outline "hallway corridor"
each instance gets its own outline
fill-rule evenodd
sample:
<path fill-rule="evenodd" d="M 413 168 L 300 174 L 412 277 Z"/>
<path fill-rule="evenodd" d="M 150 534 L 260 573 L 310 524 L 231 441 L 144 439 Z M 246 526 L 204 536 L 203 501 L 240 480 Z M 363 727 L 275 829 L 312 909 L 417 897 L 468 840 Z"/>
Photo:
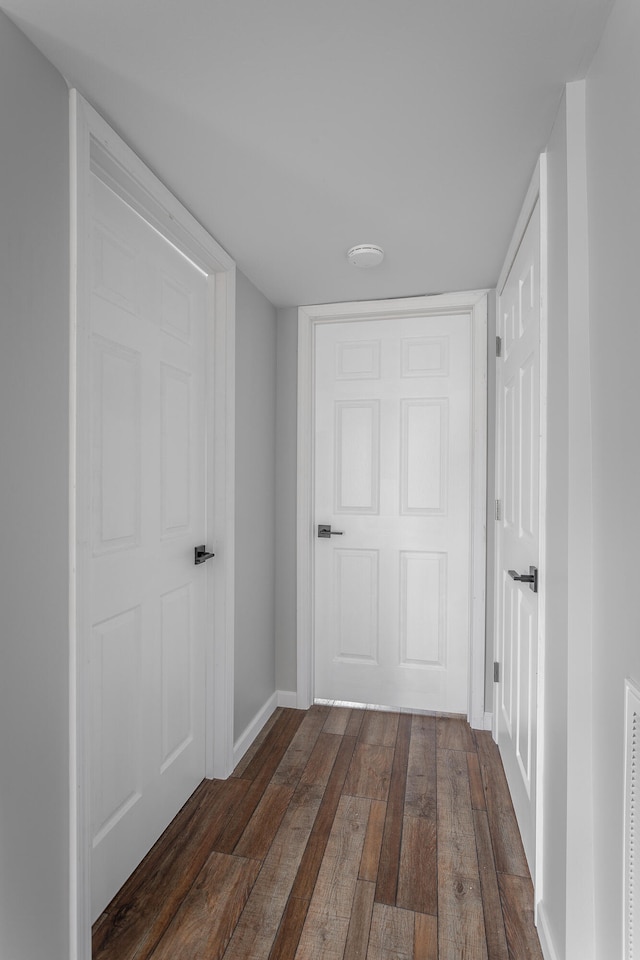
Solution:
<path fill-rule="evenodd" d="M 497 748 L 488 732 L 472 731 L 463 719 L 367 711 L 315 705 L 308 711 L 278 709 L 228 781 L 204 781 L 93 927 L 93 960 L 330 960 L 542 960 L 533 920 L 533 891 Z"/>

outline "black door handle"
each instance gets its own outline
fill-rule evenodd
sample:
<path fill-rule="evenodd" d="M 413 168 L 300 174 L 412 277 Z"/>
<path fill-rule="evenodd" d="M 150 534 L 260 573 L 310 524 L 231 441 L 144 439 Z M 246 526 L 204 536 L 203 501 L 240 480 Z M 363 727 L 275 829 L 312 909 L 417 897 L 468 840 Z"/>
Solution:
<path fill-rule="evenodd" d="M 329 538 L 334 535 L 343 535 L 344 531 L 334 531 L 331 529 L 331 525 L 325 524 L 318 524 L 318 538 Z"/>
<path fill-rule="evenodd" d="M 530 585 L 530 589 L 537 594 L 538 590 L 538 569 L 534 566 L 529 566 L 529 574 L 519 574 L 514 570 L 508 570 L 509 575 L 513 580 L 531 584 Z"/>
<path fill-rule="evenodd" d="M 206 551 L 206 546 L 204 544 L 194 547 L 194 555 L 195 553 L 194 561 L 195 565 L 202 564 L 207 560 L 214 557 L 216 555 L 214 553 Z"/>

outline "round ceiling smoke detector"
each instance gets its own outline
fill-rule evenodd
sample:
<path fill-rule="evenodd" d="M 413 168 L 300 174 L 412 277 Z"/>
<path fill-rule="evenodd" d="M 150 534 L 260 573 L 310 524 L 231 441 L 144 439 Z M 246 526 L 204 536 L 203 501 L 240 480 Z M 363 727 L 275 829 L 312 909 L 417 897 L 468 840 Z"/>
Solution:
<path fill-rule="evenodd" d="M 363 268 L 368 268 L 376 266 L 380 264 L 384 257 L 384 252 L 382 248 L 376 245 L 370 244 L 359 244 L 351 248 L 347 253 L 347 258 L 352 265 Z"/>

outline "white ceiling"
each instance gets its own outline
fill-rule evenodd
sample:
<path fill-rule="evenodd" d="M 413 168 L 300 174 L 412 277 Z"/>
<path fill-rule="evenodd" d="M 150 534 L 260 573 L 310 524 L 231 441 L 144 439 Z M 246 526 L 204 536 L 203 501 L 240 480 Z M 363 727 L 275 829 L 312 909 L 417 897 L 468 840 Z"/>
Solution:
<path fill-rule="evenodd" d="M 277 306 L 446 292 L 494 285 L 537 156 L 546 144 L 565 81 L 583 77 L 600 37 L 612 0 L 0 0 L 4 10 L 140 155 L 226 249 L 260 290 Z M 382 244 L 387 254 L 382 266 L 370 271 L 353 268 L 346 260 L 346 249 L 361 241 Z"/>

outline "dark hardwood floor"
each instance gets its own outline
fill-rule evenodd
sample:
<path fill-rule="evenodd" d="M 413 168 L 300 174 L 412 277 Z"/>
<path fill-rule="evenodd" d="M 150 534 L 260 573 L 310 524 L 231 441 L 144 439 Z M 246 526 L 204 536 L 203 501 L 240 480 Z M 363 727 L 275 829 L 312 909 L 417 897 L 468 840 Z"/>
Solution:
<path fill-rule="evenodd" d="M 532 886 L 499 755 L 489 733 L 473 731 L 462 719 L 364 711 L 314 705 L 308 712 L 279 708 L 228 781 L 204 781 L 93 927 L 93 960 L 363 960 L 542 960 L 533 920 Z"/>

